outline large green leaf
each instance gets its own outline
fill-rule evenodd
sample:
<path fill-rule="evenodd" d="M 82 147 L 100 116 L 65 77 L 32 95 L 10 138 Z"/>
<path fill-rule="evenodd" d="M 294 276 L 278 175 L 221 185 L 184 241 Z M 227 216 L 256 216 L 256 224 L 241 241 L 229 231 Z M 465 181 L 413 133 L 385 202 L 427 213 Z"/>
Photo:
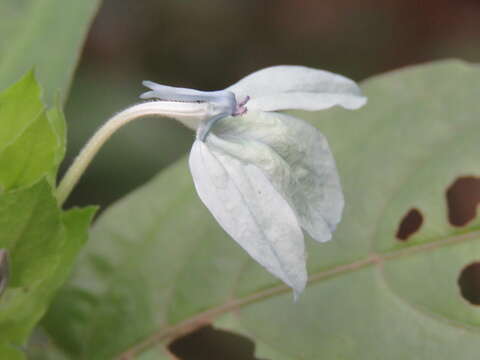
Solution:
<path fill-rule="evenodd" d="M 75 359 L 108 359 L 120 354 L 133 355 L 157 345 L 166 344 L 177 336 L 207 323 L 243 334 L 256 342 L 257 357 L 279 360 L 308 359 L 474 359 L 478 357 L 480 334 L 480 309 L 461 297 L 457 279 L 463 267 L 480 257 L 480 216 L 460 228 L 449 224 L 446 191 L 458 176 L 480 176 L 480 100 L 480 68 L 457 62 L 444 62 L 397 71 L 369 80 L 363 86 L 370 103 L 359 112 L 336 110 L 304 115 L 328 137 L 337 161 L 346 197 L 346 212 L 333 240 L 323 245 L 308 241 L 310 284 L 297 303 L 293 303 L 291 292 L 255 263 L 223 232 L 197 198 L 185 161 L 180 162 L 105 212 L 94 228 L 92 238 L 72 280 L 57 299 L 45 322 L 52 339 Z M 414 207 L 423 215 L 423 225 L 405 241 L 397 240 L 396 233 L 403 218 Z"/>
<path fill-rule="evenodd" d="M 31 71 L 12 86 L 0 94 L 0 157 L 0 189 L 7 190 L 31 185 L 39 180 L 42 176 L 48 175 L 53 183 L 58 165 L 63 158 L 65 150 L 65 139 L 64 120 L 60 110 L 54 108 L 47 112 L 40 98 L 41 91 Z"/>
<path fill-rule="evenodd" d="M 72 1 L 58 0 L 8 0 L 0 2 L 0 13 L 2 17 L 0 24 L 0 91 L 5 88 L 33 67 L 44 88 L 45 99 L 51 104 L 59 93 L 57 107 L 47 110 L 41 100 L 41 91 L 31 71 L 18 82 L 0 94 L 0 247 L 8 250 L 11 264 L 9 286 L 0 298 L 0 359 L 20 359 L 24 357 L 21 349 L 33 327 L 44 313 L 54 292 L 64 281 L 81 246 L 86 238 L 86 230 L 92 215 L 93 209 L 75 210 L 64 213 L 58 208 L 52 187 L 55 182 L 56 172 L 65 152 L 65 123 L 59 104 L 65 97 L 89 23 L 99 4 L 99 0 Z"/>
<path fill-rule="evenodd" d="M 77 254 L 86 239 L 86 232 L 93 214 L 94 209 L 74 210 L 63 212 L 58 206 L 53 187 L 57 168 L 64 155 L 65 147 L 65 127 L 62 112 L 57 108 L 46 110 L 40 99 L 40 89 L 32 73 L 28 73 L 18 82 L 0 94 L 0 248 L 7 250 L 10 264 L 8 286 L 0 298 L 0 359 L 24 358 L 21 349 L 33 327 L 45 312 L 54 293 L 65 280 Z"/>
<path fill-rule="evenodd" d="M 0 4 L 0 13 L 2 17 L 0 24 L 0 90 L 16 80 L 27 71 L 34 67 L 44 88 L 46 100 L 51 103 L 59 90 L 63 98 L 67 92 L 83 41 L 91 20 L 98 7 L 100 0 L 2 0 Z"/>
<path fill-rule="evenodd" d="M 53 294 L 64 281 L 73 263 L 75 257 L 86 239 L 86 230 L 93 214 L 93 209 L 74 210 L 64 213 L 58 208 L 56 199 L 53 195 L 50 185 L 45 181 L 41 181 L 36 185 L 27 189 L 8 192 L 0 196 L 0 247 L 8 250 L 10 255 L 10 277 L 8 287 L 0 299 L 0 340 L 19 346 L 24 343 L 32 328 L 44 313 Z"/>

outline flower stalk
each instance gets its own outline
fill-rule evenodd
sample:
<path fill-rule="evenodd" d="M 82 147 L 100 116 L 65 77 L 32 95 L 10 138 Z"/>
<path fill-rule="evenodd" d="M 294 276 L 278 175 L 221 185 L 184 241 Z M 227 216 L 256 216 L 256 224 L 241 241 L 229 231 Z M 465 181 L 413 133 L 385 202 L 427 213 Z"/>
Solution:
<path fill-rule="evenodd" d="M 123 126 L 134 120 L 144 117 L 151 116 L 159 116 L 175 118 L 185 122 L 201 120 L 209 116 L 208 103 L 184 103 L 169 101 L 151 101 L 132 106 L 113 116 L 95 133 L 82 149 L 69 168 L 66 172 L 59 185 L 56 194 L 59 205 L 63 205 L 66 200 L 95 156 L 108 139 L 119 129 Z"/>

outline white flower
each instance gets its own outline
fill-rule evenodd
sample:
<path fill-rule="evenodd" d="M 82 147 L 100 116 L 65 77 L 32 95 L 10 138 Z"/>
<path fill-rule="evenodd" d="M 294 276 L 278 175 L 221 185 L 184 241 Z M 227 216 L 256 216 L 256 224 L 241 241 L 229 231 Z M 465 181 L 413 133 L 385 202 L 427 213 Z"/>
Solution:
<path fill-rule="evenodd" d="M 328 72 L 299 66 L 275 66 L 255 72 L 223 91 L 205 92 L 159 85 L 152 82 L 143 82 L 152 90 L 141 95 L 145 99 L 158 99 L 165 102 L 182 102 L 178 106 L 190 107 L 196 116 L 181 116 L 180 120 L 197 131 L 197 136 L 190 154 L 189 164 L 198 195 L 225 231 L 258 262 L 293 289 L 296 296 L 304 290 L 307 278 L 302 228 L 314 239 L 320 242 L 328 241 L 340 220 L 344 203 L 341 187 L 334 160 L 325 137 L 313 126 L 295 117 L 275 112 L 279 110 L 296 109 L 316 111 L 338 105 L 348 109 L 357 109 L 367 103 L 358 86 L 352 81 L 342 76 Z"/>

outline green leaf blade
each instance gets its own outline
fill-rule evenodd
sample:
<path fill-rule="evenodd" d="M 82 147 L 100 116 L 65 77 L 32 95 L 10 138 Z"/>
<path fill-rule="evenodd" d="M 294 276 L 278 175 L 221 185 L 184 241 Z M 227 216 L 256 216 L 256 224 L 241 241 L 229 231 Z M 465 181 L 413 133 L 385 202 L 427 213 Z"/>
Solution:
<path fill-rule="evenodd" d="M 10 255 L 10 278 L 8 288 L 0 299 L 0 334 L 2 341 L 8 341 L 19 346 L 23 344 L 35 324 L 45 312 L 52 296 L 66 278 L 76 255 L 85 241 L 86 237 L 86 230 L 95 209 L 72 210 L 62 215 L 50 186 L 45 180 L 30 188 L 6 193 L 0 196 L 0 216 L 1 222 L 0 247 L 7 249 Z"/>
<path fill-rule="evenodd" d="M 11 189 L 31 185 L 41 177 L 52 169 L 58 157 L 56 153 L 58 148 L 57 139 L 48 119 L 46 114 L 42 113 L 32 125 L 28 127 L 15 143 L 5 148 L 0 154 L 0 181 L 5 189 Z"/>
<path fill-rule="evenodd" d="M 64 101 L 85 35 L 90 23 L 91 19 L 97 10 L 100 0 L 71 1 L 53 0 L 34 1 L 36 0 L 21 1 L 7 0 L 0 5 L 0 13 L 4 14 L 0 28 L 4 41 L 0 41 L 0 89 L 15 81 L 24 73 L 34 67 L 41 83 L 45 90 L 45 100 L 51 104 L 59 91 Z"/>
<path fill-rule="evenodd" d="M 65 151 L 65 120 L 59 108 L 53 108 L 47 111 L 40 100 L 40 88 L 31 71 L 18 82 L 0 94 L 0 128 L 5 130 L 0 137 L 0 142 L 3 137 L 3 147 L 0 145 L 0 187 L 7 190 L 30 186 L 44 176 L 48 176 L 52 185 L 54 184 L 58 166 L 63 158 Z"/>
<path fill-rule="evenodd" d="M 7 0 L 0 4 L 2 19 L 0 26 L 0 108 L 0 248 L 8 250 L 11 260 L 10 283 L 0 298 L 0 358 L 10 359 L 25 358 L 17 349 L 23 348 L 32 329 L 45 312 L 53 295 L 67 276 L 77 254 L 86 239 L 88 225 L 93 215 L 93 209 L 75 210 L 64 213 L 58 207 L 54 192 L 58 167 L 65 154 L 65 120 L 61 111 L 61 104 L 65 99 L 87 28 L 99 5 L 100 0 L 74 1 L 46 0 L 39 1 L 31 0 L 19 1 Z M 51 105 L 57 98 L 57 107 L 47 110 L 42 101 L 42 97 Z M 44 90 L 40 88 L 31 69 L 35 70 Z M 9 85 L 21 77 L 17 84 Z"/>
<path fill-rule="evenodd" d="M 44 107 L 40 99 L 41 91 L 31 70 L 17 82 L 0 94 L 0 125 L 2 130 L 0 133 L 0 150 L 12 143 L 42 112 Z"/>

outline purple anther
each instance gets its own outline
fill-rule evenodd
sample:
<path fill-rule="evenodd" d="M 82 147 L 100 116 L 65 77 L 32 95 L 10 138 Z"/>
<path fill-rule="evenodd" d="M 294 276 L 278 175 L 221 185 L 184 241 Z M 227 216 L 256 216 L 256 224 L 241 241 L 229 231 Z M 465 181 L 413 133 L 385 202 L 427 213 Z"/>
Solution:
<path fill-rule="evenodd" d="M 236 104 L 236 108 L 232 115 L 235 116 L 237 116 L 245 114 L 247 111 L 248 110 L 246 106 L 245 106 L 250 99 L 249 95 L 248 97 L 247 95 L 244 99 Z"/>

